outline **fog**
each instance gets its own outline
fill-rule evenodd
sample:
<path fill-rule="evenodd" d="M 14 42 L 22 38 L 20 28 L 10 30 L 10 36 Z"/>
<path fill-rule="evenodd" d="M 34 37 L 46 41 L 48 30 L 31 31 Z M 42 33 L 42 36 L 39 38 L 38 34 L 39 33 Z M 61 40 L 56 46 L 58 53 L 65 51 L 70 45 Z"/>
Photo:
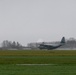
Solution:
<path fill-rule="evenodd" d="M 76 38 L 76 32 L 75 34 L 76 30 L 76 0 L 0 0 L 0 44 L 3 40 L 18 41 L 19 41 L 21 44 L 26 45 L 31 42 L 35 42 L 41 39 L 45 41 L 54 41 L 59 40 L 57 41 L 61 40 L 62 37 L 65 36 L 65 38 L 69 38 L 72 37 Z"/>

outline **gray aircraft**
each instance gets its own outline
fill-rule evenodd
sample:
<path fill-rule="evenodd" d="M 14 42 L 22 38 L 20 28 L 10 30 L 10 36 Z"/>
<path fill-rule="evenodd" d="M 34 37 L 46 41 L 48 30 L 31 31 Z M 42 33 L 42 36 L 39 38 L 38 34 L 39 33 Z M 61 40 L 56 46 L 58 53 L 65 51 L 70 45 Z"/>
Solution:
<path fill-rule="evenodd" d="M 48 45 L 43 42 L 44 43 L 40 44 L 38 48 L 41 49 L 48 49 L 49 50 L 58 48 L 63 45 L 65 44 L 65 37 L 62 37 L 61 42 L 57 45 Z"/>

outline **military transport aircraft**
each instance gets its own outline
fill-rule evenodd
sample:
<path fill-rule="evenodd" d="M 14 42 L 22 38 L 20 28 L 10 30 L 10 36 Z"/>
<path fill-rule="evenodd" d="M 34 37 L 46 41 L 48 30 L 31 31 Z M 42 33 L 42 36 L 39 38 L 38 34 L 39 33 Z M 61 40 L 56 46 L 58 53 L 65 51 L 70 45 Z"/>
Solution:
<path fill-rule="evenodd" d="M 65 37 L 62 37 L 61 42 L 57 45 L 48 45 L 43 42 L 40 44 L 38 48 L 41 49 L 46 49 L 50 50 L 51 49 L 55 49 L 65 44 Z"/>

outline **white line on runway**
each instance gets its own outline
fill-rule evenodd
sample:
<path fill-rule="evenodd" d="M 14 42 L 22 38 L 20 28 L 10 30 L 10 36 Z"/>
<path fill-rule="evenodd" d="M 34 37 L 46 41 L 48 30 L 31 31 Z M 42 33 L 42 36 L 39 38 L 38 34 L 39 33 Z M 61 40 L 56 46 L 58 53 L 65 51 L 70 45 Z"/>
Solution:
<path fill-rule="evenodd" d="M 48 65 L 46 66 L 51 65 L 57 65 L 55 64 L 15 64 L 17 65 L 21 65 L 25 66 L 23 65 L 32 66 L 32 65 L 34 66 L 41 65 L 39 66 L 44 66 Z"/>

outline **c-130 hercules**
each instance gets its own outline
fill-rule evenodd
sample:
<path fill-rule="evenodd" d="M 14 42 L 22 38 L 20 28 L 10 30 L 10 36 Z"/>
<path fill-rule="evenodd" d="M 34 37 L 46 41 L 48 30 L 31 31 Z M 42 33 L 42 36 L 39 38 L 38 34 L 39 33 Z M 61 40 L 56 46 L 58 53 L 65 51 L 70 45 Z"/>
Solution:
<path fill-rule="evenodd" d="M 50 45 L 44 44 L 44 42 L 41 44 L 40 44 L 38 48 L 41 49 L 48 49 L 49 50 L 58 48 L 63 45 L 65 44 L 65 37 L 62 37 L 61 42 L 57 45 Z"/>

